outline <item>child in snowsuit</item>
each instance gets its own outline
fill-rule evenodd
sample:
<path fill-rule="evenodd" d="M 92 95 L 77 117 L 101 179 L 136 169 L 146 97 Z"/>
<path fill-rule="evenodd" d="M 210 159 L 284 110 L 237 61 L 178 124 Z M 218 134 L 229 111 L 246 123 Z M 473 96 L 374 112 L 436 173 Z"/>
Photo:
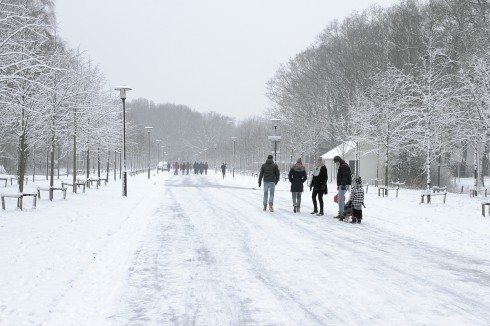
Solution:
<path fill-rule="evenodd" d="M 351 189 L 351 195 L 350 199 L 352 204 L 352 219 L 351 223 L 356 223 L 360 224 L 362 219 L 362 208 L 364 204 L 364 191 L 362 183 L 362 179 L 359 175 L 355 180 L 355 184 L 354 185 Z"/>

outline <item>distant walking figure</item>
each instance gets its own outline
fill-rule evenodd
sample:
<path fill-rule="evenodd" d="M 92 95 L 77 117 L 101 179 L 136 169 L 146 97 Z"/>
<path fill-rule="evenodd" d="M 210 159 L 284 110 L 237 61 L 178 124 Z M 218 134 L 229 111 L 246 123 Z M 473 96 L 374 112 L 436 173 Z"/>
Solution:
<path fill-rule="evenodd" d="M 222 175 L 223 179 L 225 178 L 226 170 L 226 164 L 223 162 L 221 166 Z"/>
<path fill-rule="evenodd" d="M 260 172 L 258 182 L 259 187 L 261 187 L 262 180 L 263 178 L 264 184 L 263 207 L 264 212 L 267 208 L 267 203 L 269 203 L 269 210 L 273 213 L 273 204 L 274 198 L 275 186 L 278 182 L 280 178 L 280 174 L 279 169 L 276 163 L 274 163 L 272 155 L 268 155 L 266 162 L 262 166 Z"/>

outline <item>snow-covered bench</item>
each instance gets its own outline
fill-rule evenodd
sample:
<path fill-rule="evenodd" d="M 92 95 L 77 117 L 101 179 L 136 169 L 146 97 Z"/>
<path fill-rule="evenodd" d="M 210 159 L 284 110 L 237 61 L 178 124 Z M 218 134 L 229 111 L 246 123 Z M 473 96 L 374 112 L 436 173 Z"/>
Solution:
<path fill-rule="evenodd" d="M 427 197 L 427 203 L 431 203 L 431 197 L 436 196 L 443 196 L 443 203 L 445 203 L 447 194 L 447 187 L 439 187 L 435 186 L 431 188 L 433 189 L 428 189 L 422 192 L 421 195 L 421 203 L 424 203 L 424 197 Z"/>
<path fill-rule="evenodd" d="M 100 185 L 100 183 L 101 179 L 97 177 L 93 178 L 90 178 L 86 180 L 86 184 L 89 189 L 92 185 L 92 183 L 95 183 L 96 185 L 97 190 Z"/>
<path fill-rule="evenodd" d="M 75 185 L 76 185 L 73 189 L 76 194 L 79 187 L 82 187 L 83 189 L 83 193 L 85 193 L 85 189 L 86 185 L 84 181 L 82 181 L 76 180 Z M 61 184 L 62 187 L 68 186 L 73 187 L 73 184 L 65 181 L 62 181 Z"/>
<path fill-rule="evenodd" d="M 36 208 L 36 199 L 37 194 L 35 193 L 18 193 L 16 194 L 5 194 L 1 195 L 2 209 L 4 210 L 6 209 L 5 202 L 5 198 L 16 198 L 17 200 L 17 207 L 23 210 L 23 197 L 25 197 L 29 196 L 33 197 L 33 208 Z"/>
<path fill-rule="evenodd" d="M 395 185 L 391 187 L 387 186 L 380 185 L 378 188 L 378 196 L 381 196 L 382 194 L 382 197 L 388 196 L 388 191 L 392 190 L 396 191 L 396 197 L 398 197 L 399 184 L 395 184 Z"/>
<path fill-rule="evenodd" d="M 379 183 L 380 183 L 384 180 L 382 179 L 371 179 L 371 185 L 377 187 L 378 187 Z"/>
<path fill-rule="evenodd" d="M 41 198 L 41 191 L 49 191 L 47 192 L 62 191 L 63 193 L 63 197 L 64 201 L 66 198 L 66 194 L 67 188 L 63 187 L 49 187 L 45 188 L 39 187 L 37 189 L 37 195 L 40 200 Z M 50 199 L 51 201 L 51 198 Z"/>
<path fill-rule="evenodd" d="M 479 193 L 484 193 L 485 197 L 487 197 L 487 194 L 488 192 L 486 188 L 480 188 L 476 189 L 471 189 L 470 192 L 470 197 L 477 197 Z"/>

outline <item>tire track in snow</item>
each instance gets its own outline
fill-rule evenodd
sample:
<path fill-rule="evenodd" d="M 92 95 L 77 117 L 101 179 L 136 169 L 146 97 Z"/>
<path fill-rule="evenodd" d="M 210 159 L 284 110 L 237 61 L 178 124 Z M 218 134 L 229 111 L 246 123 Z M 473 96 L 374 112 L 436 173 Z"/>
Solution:
<path fill-rule="evenodd" d="M 209 325 L 222 323 L 231 317 L 233 323 L 241 324 L 246 321 L 248 317 L 242 317 L 233 309 L 236 305 L 218 285 L 219 281 L 214 265 L 214 259 L 201 240 L 184 209 L 179 199 L 171 188 L 167 201 L 172 203 L 170 207 L 160 207 L 161 215 L 155 218 L 162 218 L 156 223 L 157 231 L 141 247 L 135 258 L 135 264 L 130 271 L 129 280 L 129 290 L 125 298 L 126 302 L 118 316 L 118 323 L 124 321 L 130 324 L 149 324 L 160 325 L 164 324 L 187 325 L 202 324 Z M 205 303 L 211 294 L 212 298 L 210 304 Z M 170 210 L 172 217 L 164 218 Z M 216 315 L 215 307 L 219 307 L 220 313 Z"/>

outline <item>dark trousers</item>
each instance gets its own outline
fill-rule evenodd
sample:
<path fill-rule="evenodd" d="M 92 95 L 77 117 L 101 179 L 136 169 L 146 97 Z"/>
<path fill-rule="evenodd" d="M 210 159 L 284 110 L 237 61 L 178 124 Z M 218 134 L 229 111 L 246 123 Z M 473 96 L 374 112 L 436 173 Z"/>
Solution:
<path fill-rule="evenodd" d="M 318 195 L 318 200 L 320 204 L 320 213 L 323 213 L 323 209 L 324 205 L 323 200 L 323 191 L 318 191 L 314 189 L 313 190 L 312 195 L 312 199 L 314 207 L 314 211 L 317 212 L 318 212 L 317 207 L 317 202 L 316 198 Z"/>
<path fill-rule="evenodd" d="M 362 220 L 362 210 L 363 209 L 359 210 L 352 208 L 352 211 L 353 217 L 359 220 Z"/>

